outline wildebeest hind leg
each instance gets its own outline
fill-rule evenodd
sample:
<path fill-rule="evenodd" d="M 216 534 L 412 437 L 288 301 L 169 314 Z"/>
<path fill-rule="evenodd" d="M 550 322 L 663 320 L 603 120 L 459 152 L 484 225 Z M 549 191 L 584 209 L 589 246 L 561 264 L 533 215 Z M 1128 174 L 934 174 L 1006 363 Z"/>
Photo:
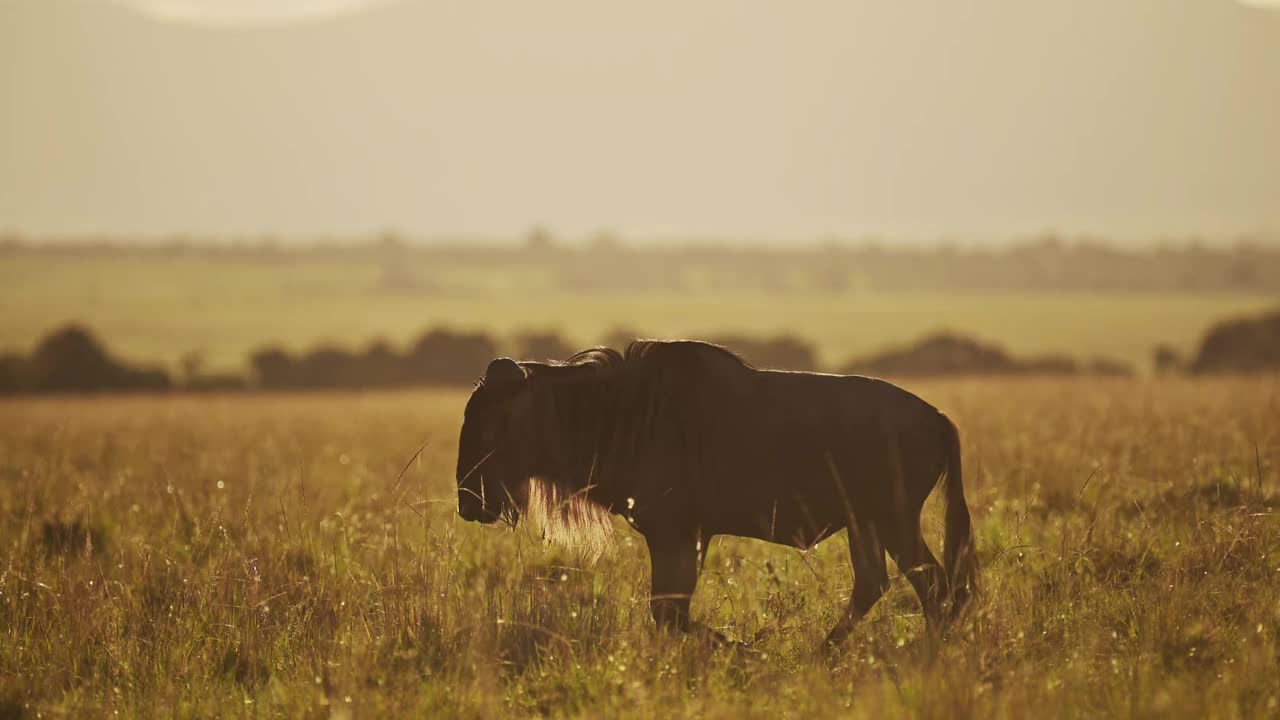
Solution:
<path fill-rule="evenodd" d="M 919 597 L 929 631 L 935 632 L 941 629 L 943 618 L 943 603 L 947 595 L 947 577 L 925 542 L 918 523 L 913 523 L 895 538 L 886 538 L 887 548 L 900 572 L 906 576 Z"/>
<path fill-rule="evenodd" d="M 849 527 L 849 544 L 854 576 L 854 585 L 848 608 L 845 614 L 827 636 L 826 643 L 829 648 L 841 644 L 848 637 L 856 623 L 864 617 L 889 588 L 889 582 L 884 549 L 878 539 L 874 528 L 857 523 Z"/>

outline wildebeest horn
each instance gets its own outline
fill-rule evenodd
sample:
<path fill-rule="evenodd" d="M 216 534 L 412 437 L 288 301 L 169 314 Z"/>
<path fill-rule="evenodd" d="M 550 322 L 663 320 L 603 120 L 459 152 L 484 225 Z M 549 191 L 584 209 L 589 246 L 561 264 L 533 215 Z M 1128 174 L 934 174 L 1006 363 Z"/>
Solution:
<path fill-rule="evenodd" d="M 488 366 L 484 378 L 485 384 L 493 386 L 525 380 L 525 372 L 516 362 L 509 358 L 504 357 L 493 360 Z"/>

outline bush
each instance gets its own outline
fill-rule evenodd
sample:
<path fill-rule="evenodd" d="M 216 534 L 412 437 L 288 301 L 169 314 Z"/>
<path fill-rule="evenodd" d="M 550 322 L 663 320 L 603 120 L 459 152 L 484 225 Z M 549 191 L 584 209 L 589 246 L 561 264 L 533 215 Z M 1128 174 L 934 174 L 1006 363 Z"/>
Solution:
<path fill-rule="evenodd" d="M 1263 372 L 1280 370 L 1280 309 L 1258 317 L 1236 319 L 1222 322 L 1209 329 L 1190 368 L 1193 373 Z"/>
<path fill-rule="evenodd" d="M 464 385 L 474 380 L 497 354 L 495 343 L 483 333 L 461 333 L 446 329 L 434 329 L 425 334 L 402 356 L 386 340 L 375 340 L 360 354 L 334 346 L 321 346 L 297 358 L 280 348 L 268 347 L 253 353 L 250 360 L 257 386 L 264 388 L 354 388 L 385 387 L 411 384 L 434 385 Z"/>
<path fill-rule="evenodd" d="M 379 339 L 372 342 L 356 360 L 359 366 L 355 374 L 365 386 L 378 387 L 395 386 L 403 383 L 406 377 L 405 360 L 387 341 Z"/>
<path fill-rule="evenodd" d="M 299 386 L 299 377 L 295 370 L 293 358 L 285 350 L 275 347 L 267 347 L 253 352 L 250 357 L 250 364 L 256 384 L 264 388 L 286 388 Z"/>
<path fill-rule="evenodd" d="M 925 338 L 912 345 L 851 362 L 841 369 L 842 373 L 893 376 L 1002 375 L 1018 374 L 1039 375 L 1071 375 L 1083 373 L 1106 376 L 1133 376 L 1134 369 L 1123 361 L 1102 357 L 1095 357 L 1082 364 L 1067 356 L 1054 354 L 1019 359 L 997 346 L 953 333 L 939 333 Z"/>
<path fill-rule="evenodd" d="M 811 344 L 793 336 L 786 335 L 773 338 L 764 339 L 735 335 L 728 335 L 714 338 L 710 341 L 737 353 L 755 367 L 804 371 L 811 371 L 817 368 L 816 356 Z"/>
<path fill-rule="evenodd" d="M 518 334 L 515 339 L 515 358 L 520 359 L 543 361 L 556 361 L 563 360 L 574 354 L 576 350 L 556 331 L 532 331 Z"/>
<path fill-rule="evenodd" d="M 866 358 L 853 360 L 841 370 L 847 374 L 892 375 L 902 376 L 919 375 L 999 374 L 1017 373 L 1024 370 L 1023 366 L 1001 348 L 953 333 L 939 333 L 923 339 L 905 348 L 891 350 Z"/>
<path fill-rule="evenodd" d="M 434 329 L 422 336 L 411 348 L 404 365 L 406 381 L 425 384 L 464 385 L 473 381 L 482 374 L 488 363 L 497 356 L 496 344 L 486 334 L 479 332 L 472 333 L 458 332 L 447 329 Z"/>
<path fill-rule="evenodd" d="M 156 368 L 134 367 L 116 361 L 92 333 L 84 327 L 72 325 L 53 332 L 40 341 L 27 363 L 28 369 L 27 386 L 18 388 L 40 392 L 64 392 L 137 389 L 160 390 L 169 388 L 171 384 L 168 374 L 163 370 Z"/>
<path fill-rule="evenodd" d="M 360 385 L 357 369 L 356 356 L 347 350 L 331 346 L 321 346 L 302 356 L 296 363 L 295 370 L 298 382 L 304 387 L 313 388 L 331 388 L 356 387 Z"/>
<path fill-rule="evenodd" d="M 18 355 L 10 354 L 0 355 L 0 394 L 10 394 L 18 392 L 23 389 L 25 377 L 27 373 L 27 364 L 26 359 Z"/>

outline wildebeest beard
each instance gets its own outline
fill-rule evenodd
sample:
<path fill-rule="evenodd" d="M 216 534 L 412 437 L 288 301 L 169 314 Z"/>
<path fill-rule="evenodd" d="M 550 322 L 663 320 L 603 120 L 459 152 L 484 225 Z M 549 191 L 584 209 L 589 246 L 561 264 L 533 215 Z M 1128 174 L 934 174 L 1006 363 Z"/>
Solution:
<path fill-rule="evenodd" d="M 637 504 L 654 495 L 655 485 L 678 480 L 667 466 L 662 477 L 653 477 L 654 466 L 646 461 L 656 454 L 671 457 L 673 441 L 690 440 L 680 444 L 685 451 L 696 448 L 697 443 L 686 437 L 687 409 L 682 418 L 672 411 L 670 378 L 634 370 L 635 359 L 604 348 L 577 354 L 562 366 L 526 363 L 532 385 L 541 386 L 542 420 L 546 424 L 542 447 L 549 454 L 531 481 L 527 511 L 531 522 L 547 540 L 583 551 L 595 558 L 612 547 L 616 513 L 634 525 Z M 693 475 L 696 453 L 683 452 L 680 476 Z"/>
<path fill-rule="evenodd" d="M 634 480 L 628 470 L 637 468 L 637 459 L 652 435 L 653 404 L 660 398 L 648 392 L 641 379 L 595 370 L 588 374 L 548 366 L 533 369 L 530 383 L 541 384 L 542 419 L 545 424 L 541 449 L 547 453 L 538 472 L 530 478 L 525 511 L 531 527 L 548 541 L 574 549 L 594 560 L 613 547 L 614 513 L 623 515 L 634 506 Z"/>
<path fill-rule="evenodd" d="M 613 527 L 608 513 L 613 504 L 600 484 L 604 475 L 600 455 L 611 455 L 622 445 L 608 438 L 619 430 L 608 398 L 613 387 L 593 372 L 599 365 L 585 354 L 569 364 L 555 366 L 527 363 L 521 368 L 511 361 L 495 361 L 469 401 L 460 442 L 458 470 L 459 508 L 463 517 L 489 523 L 504 520 L 513 526 L 522 518 L 550 541 L 587 550 L 594 557 L 609 547 Z M 499 378 L 491 377 L 495 365 Z"/>

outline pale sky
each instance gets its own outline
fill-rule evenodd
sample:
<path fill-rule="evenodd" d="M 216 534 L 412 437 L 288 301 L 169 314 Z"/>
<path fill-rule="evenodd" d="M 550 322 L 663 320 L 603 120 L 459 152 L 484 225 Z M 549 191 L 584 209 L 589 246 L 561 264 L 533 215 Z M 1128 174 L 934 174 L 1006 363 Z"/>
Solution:
<path fill-rule="evenodd" d="M 0 0 L 0 229 L 28 233 L 352 235 L 392 228 L 417 236 L 515 238 L 539 224 L 568 239 L 608 228 L 629 239 L 694 237 L 808 241 L 831 236 L 998 238 L 1052 229 L 1139 239 L 1161 234 L 1280 232 L 1280 13 L 1227 0 L 959 0 L 947 3 L 737 0 L 652 0 L 627 6 L 588 0 L 372 0 Z"/>

